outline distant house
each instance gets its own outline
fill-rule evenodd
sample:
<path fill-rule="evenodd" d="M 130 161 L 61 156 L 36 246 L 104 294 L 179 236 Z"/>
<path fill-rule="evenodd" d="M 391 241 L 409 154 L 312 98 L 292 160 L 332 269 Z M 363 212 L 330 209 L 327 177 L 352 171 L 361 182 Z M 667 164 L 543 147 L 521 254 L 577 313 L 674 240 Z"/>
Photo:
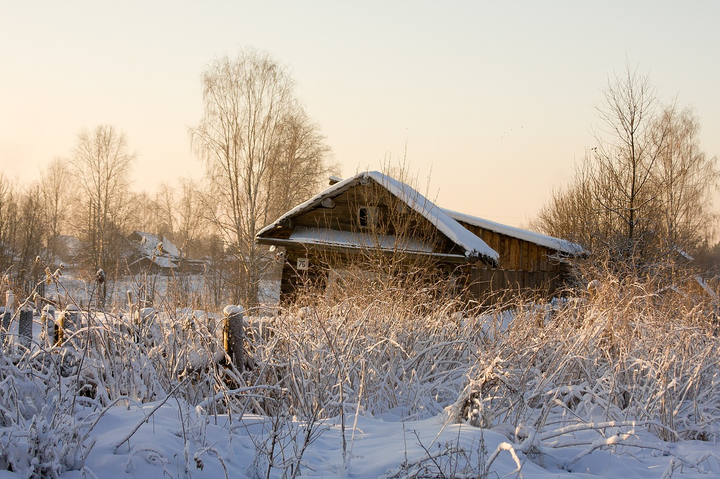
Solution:
<path fill-rule="evenodd" d="M 178 269 L 181 259 L 181 254 L 178 248 L 169 240 L 165 237 L 160 238 L 155 234 L 139 231 L 135 231 L 128 238 L 134 250 L 127 265 L 132 273 L 146 271 L 153 272 L 170 273 Z"/>
<path fill-rule="evenodd" d="M 335 183 L 326 190 L 289 211 L 259 232 L 256 237 L 257 243 L 284 248 L 284 263 L 281 282 L 281 299 L 293 294 L 306 279 L 323 279 L 328 273 L 351 263 L 362 265 L 362 257 L 370 252 L 391 255 L 401 253 L 403 258 L 429 259 L 435 267 L 449 274 L 461 275 L 473 294 L 480 300 L 485 300 L 493 291 L 531 289 L 552 293 L 561 285 L 566 273 L 565 265 L 554 258 L 582 254 L 582 247 L 571 242 L 507 226 L 440 208 L 406 184 L 372 170 Z"/>

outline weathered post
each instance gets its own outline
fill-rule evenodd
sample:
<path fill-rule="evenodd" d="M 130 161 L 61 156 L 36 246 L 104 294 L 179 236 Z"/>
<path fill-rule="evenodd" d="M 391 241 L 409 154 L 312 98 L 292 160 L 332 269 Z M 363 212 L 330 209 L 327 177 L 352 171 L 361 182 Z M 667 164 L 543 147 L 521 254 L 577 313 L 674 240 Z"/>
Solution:
<path fill-rule="evenodd" d="M 41 323 L 45 339 L 45 344 L 49 346 L 58 343 L 57 333 L 59 328 L 56 327 L 54 313 L 55 315 L 55 309 L 53 305 L 48 304 L 42 308 Z"/>
<path fill-rule="evenodd" d="M 60 333 L 58 339 L 58 344 L 63 344 L 68 336 L 77 331 L 80 325 L 79 320 L 80 316 L 79 309 L 76 305 L 70 303 L 60 315 L 59 320 Z"/>
<path fill-rule="evenodd" d="M 29 349 L 33 336 L 33 316 L 34 312 L 32 307 L 26 305 L 21 308 L 19 313 L 18 334 L 19 343 Z"/>
<path fill-rule="evenodd" d="M 241 306 L 229 305 L 223 309 L 225 319 L 224 330 L 224 344 L 225 350 L 230 357 L 232 361 L 240 371 L 244 371 L 244 338 L 243 315 L 244 310 Z"/>
<path fill-rule="evenodd" d="M 10 307 L 0 307 L 0 346 L 5 342 L 6 335 L 9 331 L 11 318 L 12 318 Z"/>
<path fill-rule="evenodd" d="M 10 310 L 12 308 L 14 301 L 14 295 L 12 291 L 13 290 L 7 290 L 6 293 L 6 310 Z"/>

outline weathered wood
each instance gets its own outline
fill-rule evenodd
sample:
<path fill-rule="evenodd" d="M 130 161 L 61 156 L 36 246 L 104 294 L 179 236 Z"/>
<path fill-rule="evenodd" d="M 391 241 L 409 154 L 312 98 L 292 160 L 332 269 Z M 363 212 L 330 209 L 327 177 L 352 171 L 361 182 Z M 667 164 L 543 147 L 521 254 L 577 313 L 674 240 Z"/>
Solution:
<path fill-rule="evenodd" d="M 286 247 L 286 256 L 281 278 L 281 301 L 293 301 L 296 292 L 305 285 L 327 284 L 328 271 L 363 262 L 367 251 L 340 244 L 328 245 L 271 240 L 289 240 L 295 227 L 323 228 L 352 233 L 394 235 L 400 238 L 407 235 L 414 240 L 426 241 L 433 246 L 433 257 L 439 270 L 450 269 L 465 260 L 464 249 L 444 234 L 418 211 L 397 198 L 383 186 L 368 180 L 352 184 L 347 190 L 335 194 L 331 199 L 293 215 L 291 224 L 278 224 L 276 228 L 265 233 L 257 242 Z M 479 262 L 473 267 L 466 263 L 466 275 L 462 281 L 469 283 L 478 300 L 484 302 L 481 295 L 496 292 L 533 290 L 554 292 L 550 286 L 557 277 L 565 273 L 565 267 L 547 259 L 557 251 L 513 235 L 500 233 L 485 226 L 458 220 L 461 225 L 480 238 L 500 256 L 498 264 L 492 265 L 488 262 Z M 359 213 L 361 207 L 369 207 L 378 213 L 377 227 L 362 224 Z M 307 257 L 311 266 L 301 271 L 297 266 L 297 259 Z M 408 260 L 413 255 L 404 255 L 395 259 L 394 264 Z"/>
<path fill-rule="evenodd" d="M 243 314 L 244 310 L 241 306 L 231 305 L 227 305 L 223 311 L 225 319 L 224 334 L 224 345 L 226 353 L 230 356 L 231 360 L 240 371 L 244 371 L 244 335 Z"/>
<path fill-rule="evenodd" d="M 44 334 L 45 341 L 47 345 L 52 345 L 57 343 L 57 338 L 56 333 L 60 329 L 56 327 L 55 320 L 55 309 L 53 305 L 48 304 L 42 308 L 41 323 Z"/>
<path fill-rule="evenodd" d="M 12 317 L 12 315 L 10 307 L 0 307 L 0 346 L 4 343 L 7 334 L 9 330 Z"/>
<path fill-rule="evenodd" d="M 33 338 L 33 310 L 30 306 L 25 306 L 19 311 L 18 334 L 18 339 L 19 343 L 27 348 L 29 347 Z"/>

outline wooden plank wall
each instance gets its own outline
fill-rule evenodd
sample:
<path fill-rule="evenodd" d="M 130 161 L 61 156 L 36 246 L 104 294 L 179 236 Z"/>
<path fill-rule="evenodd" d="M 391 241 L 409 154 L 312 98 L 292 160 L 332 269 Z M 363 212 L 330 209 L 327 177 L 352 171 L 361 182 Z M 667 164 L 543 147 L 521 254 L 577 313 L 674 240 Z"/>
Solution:
<path fill-rule="evenodd" d="M 498 268 L 486 268 L 478 267 L 472 269 L 470 275 L 470 290 L 473 296 L 480 302 L 493 302 L 502 295 L 513 295 L 532 292 L 547 296 L 555 294 L 562 285 L 563 279 L 561 274 L 545 271 L 515 271 Z"/>
<path fill-rule="evenodd" d="M 496 298 L 498 294 L 502 293 L 535 291 L 547 295 L 555 294 L 562 285 L 566 274 L 566 269 L 564 265 L 550 258 L 557 252 L 541 245 L 498 233 L 464 222 L 459 222 L 466 228 L 478 236 L 499 253 L 500 257 L 498 268 L 491 268 L 479 263 L 471 271 L 471 290 L 477 299 L 484 302 L 491 298 Z"/>
<path fill-rule="evenodd" d="M 556 251 L 540 245 L 481 228 L 477 226 L 461 222 L 460 223 L 466 228 L 482 239 L 500 255 L 499 267 L 509 271 L 548 272 L 560 274 L 564 271 L 562 265 L 549 259 Z"/>

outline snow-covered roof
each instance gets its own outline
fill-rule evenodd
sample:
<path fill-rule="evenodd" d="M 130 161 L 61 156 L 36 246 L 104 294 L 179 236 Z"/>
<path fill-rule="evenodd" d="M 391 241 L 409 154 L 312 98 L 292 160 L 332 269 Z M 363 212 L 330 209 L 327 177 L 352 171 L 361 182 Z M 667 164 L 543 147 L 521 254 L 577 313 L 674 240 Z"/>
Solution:
<path fill-rule="evenodd" d="M 162 250 L 168 254 L 172 257 L 176 258 L 180 258 L 181 254 L 179 250 L 167 237 L 163 236 L 162 243 Z"/>
<path fill-rule="evenodd" d="M 370 171 L 361 173 L 336 183 L 314 197 L 290 210 L 275 221 L 258 232 L 257 237 L 261 236 L 280 226 L 283 221 L 308 211 L 320 204 L 323 199 L 336 197 L 359 183 L 371 180 L 385 188 L 393 195 L 405 203 L 412 209 L 418 212 L 435 226 L 443 234 L 453 242 L 465 250 L 465 256 L 469 258 L 485 258 L 497 263 L 500 255 L 491 248 L 481 239 L 466 229 L 444 211 L 408 185 L 377 171 Z"/>
<path fill-rule="evenodd" d="M 583 254 L 584 250 L 579 244 L 534 232 L 502 224 L 481 218 L 445 209 L 444 211 L 454 219 L 498 233 L 540 245 L 559 252 L 571 255 L 576 255 Z"/>
<path fill-rule="evenodd" d="M 143 259 L 149 261 L 162 268 L 169 269 L 175 269 L 179 266 L 166 256 L 144 256 L 144 255 L 139 258 L 131 263 L 130 266 L 142 263 Z"/>
<path fill-rule="evenodd" d="M 176 263 L 180 258 L 180 252 L 176 246 L 163 235 L 162 242 L 157 235 L 151 233 L 139 231 L 135 231 L 134 234 L 140 237 L 140 242 L 135 244 L 139 251 L 141 258 L 131 264 L 139 263 L 143 259 L 147 259 L 161 268 L 170 269 L 174 269 L 178 267 Z"/>
<path fill-rule="evenodd" d="M 135 234 L 141 238 L 138 246 L 142 254 L 149 258 L 163 254 L 169 255 L 170 258 L 176 259 L 180 258 L 180 251 L 169 239 L 163 236 L 162 240 L 156 235 L 151 233 L 140 231 L 135 231 Z"/>
<path fill-rule="evenodd" d="M 378 248 L 384 250 L 400 250 L 408 252 L 431 253 L 433 247 L 421 241 L 413 238 L 403 238 L 399 239 L 391 235 L 378 235 L 359 232 L 340 231 L 327 228 L 322 228 L 298 226 L 294 230 L 290 236 L 290 240 L 296 241 L 306 244 L 314 244 L 333 245 L 349 247 Z"/>

